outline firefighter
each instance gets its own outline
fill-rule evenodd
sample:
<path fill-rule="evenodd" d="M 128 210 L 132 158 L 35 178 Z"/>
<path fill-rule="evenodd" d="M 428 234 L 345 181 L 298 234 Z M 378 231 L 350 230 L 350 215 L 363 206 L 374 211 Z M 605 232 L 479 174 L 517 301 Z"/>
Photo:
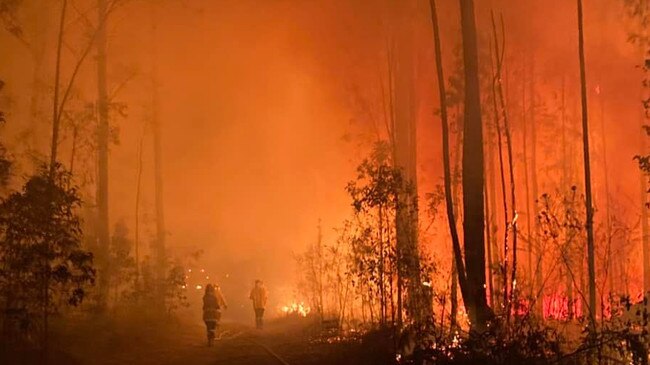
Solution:
<path fill-rule="evenodd" d="M 203 319 L 206 326 L 207 332 L 208 346 L 212 346 L 215 338 L 216 332 L 221 316 L 221 309 L 227 309 L 227 304 L 218 285 L 208 284 L 205 289 L 205 293 L 203 297 Z"/>
<path fill-rule="evenodd" d="M 250 293 L 249 299 L 252 300 L 253 308 L 255 313 L 256 323 L 256 329 L 263 329 L 263 317 L 265 308 L 267 301 L 267 292 L 265 287 L 262 281 L 257 279 L 253 288 Z"/>

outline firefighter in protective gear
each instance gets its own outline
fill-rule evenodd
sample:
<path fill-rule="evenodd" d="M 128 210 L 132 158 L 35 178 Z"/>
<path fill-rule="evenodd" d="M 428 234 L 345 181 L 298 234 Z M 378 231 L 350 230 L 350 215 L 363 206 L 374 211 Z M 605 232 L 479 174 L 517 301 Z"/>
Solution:
<path fill-rule="evenodd" d="M 267 291 L 260 279 L 256 280 L 253 288 L 250 293 L 249 297 L 252 302 L 256 320 L 256 325 L 257 329 L 263 329 L 263 317 L 265 308 L 267 301 Z"/>
<path fill-rule="evenodd" d="M 217 327 L 221 318 L 221 309 L 227 309 L 227 304 L 218 285 L 208 284 L 205 289 L 205 293 L 203 297 L 203 320 L 206 325 L 208 342 L 208 346 L 212 346 L 215 338 Z"/>

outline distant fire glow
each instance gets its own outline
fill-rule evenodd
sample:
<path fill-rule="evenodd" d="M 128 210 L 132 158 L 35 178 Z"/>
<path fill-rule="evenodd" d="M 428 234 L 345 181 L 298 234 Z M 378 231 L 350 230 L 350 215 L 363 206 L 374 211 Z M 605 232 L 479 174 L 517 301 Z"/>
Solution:
<path fill-rule="evenodd" d="M 296 314 L 302 317 L 306 317 L 311 311 L 310 307 L 306 305 L 302 302 L 298 303 L 295 302 L 288 305 L 283 306 L 281 309 L 283 313 L 287 315 L 291 315 Z"/>

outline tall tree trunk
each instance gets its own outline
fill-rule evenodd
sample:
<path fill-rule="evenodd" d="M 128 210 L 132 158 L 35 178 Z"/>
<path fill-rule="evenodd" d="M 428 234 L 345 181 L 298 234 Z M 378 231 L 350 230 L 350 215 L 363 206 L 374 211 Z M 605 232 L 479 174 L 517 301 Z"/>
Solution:
<path fill-rule="evenodd" d="M 501 264 L 501 277 L 503 281 L 503 303 L 504 309 L 508 304 L 508 258 L 509 254 L 508 239 L 510 220 L 508 212 L 508 200 L 506 188 L 506 178 L 505 165 L 503 159 L 503 147 L 501 125 L 499 114 L 499 108 L 497 104 L 497 99 L 495 81 L 492 84 L 492 98 L 494 113 L 494 123 L 496 127 L 497 139 L 497 149 L 499 157 L 499 174 L 501 186 L 501 195 L 503 203 L 503 261 Z"/>
<path fill-rule="evenodd" d="M 493 223 L 491 220 L 492 217 L 491 212 L 491 207 L 489 203 L 489 198 L 491 194 L 488 187 L 487 180 L 484 187 L 484 191 L 486 226 L 485 233 L 487 256 L 487 276 L 488 304 L 494 308 L 494 298 L 493 275 L 492 266 L 493 262 L 492 260 L 493 256 L 492 249 L 492 232 L 491 227 Z M 486 154 L 486 158 L 490 160 L 489 147 Z"/>
<path fill-rule="evenodd" d="M 562 135 L 561 139 L 562 145 L 562 167 L 561 188 L 563 192 L 569 191 L 569 186 L 571 185 L 570 170 L 570 157 L 567 151 L 567 142 L 566 110 L 565 79 L 563 75 L 562 79 L 561 92 L 561 123 Z M 575 306 L 574 295 L 573 291 L 574 285 L 574 280 L 571 262 L 572 262 L 572 255 L 568 252 L 563 252 L 566 269 L 566 272 L 571 275 L 566 275 L 567 303 L 567 315 L 569 320 L 573 319 L 575 314 L 574 310 Z M 565 237 L 568 237 L 569 231 L 572 228 L 564 227 L 565 233 Z M 569 209 L 569 204 L 565 202 L 565 209 Z M 566 251 L 571 251 L 570 246 Z"/>
<path fill-rule="evenodd" d="M 647 298 L 650 292 L 650 227 L 648 221 L 648 213 L 647 196 L 649 187 L 648 184 L 647 175 L 640 169 L 641 208 L 641 228 L 643 267 L 643 286 L 644 296 Z M 640 151 L 641 155 L 647 155 L 647 150 L 646 133 L 640 133 Z M 641 7 L 641 16 L 645 18 L 648 16 L 649 8 L 649 4 L 648 0 L 642 0 Z M 640 128 L 643 129 L 646 124 L 646 115 L 647 107 L 640 113 Z M 641 60 L 647 59 L 649 49 L 642 48 Z M 649 31 L 647 26 L 643 31 L 643 36 L 647 39 Z M 642 87 L 640 100 L 643 100 L 650 95 L 643 95 L 643 89 Z M 645 45 L 650 47 L 650 44 Z"/>
<path fill-rule="evenodd" d="M 508 286 L 508 282 L 509 234 L 509 225 L 510 221 L 506 188 L 505 167 L 503 154 L 502 131 L 500 122 L 499 109 L 497 102 L 496 80 L 493 80 L 491 87 L 493 104 L 494 120 L 496 128 L 497 140 L 497 146 L 499 166 L 499 173 L 502 196 L 504 221 L 503 261 L 501 264 L 501 274 L 503 282 L 503 303 L 505 309 L 508 305 L 509 301 Z M 492 67 L 494 76 L 494 67 Z"/>
<path fill-rule="evenodd" d="M 648 202 L 647 204 L 648 184 L 647 175 L 639 168 L 640 177 L 641 209 L 641 229 L 643 269 L 643 297 L 648 300 L 650 293 L 650 229 L 648 221 Z M 642 19 L 647 19 L 649 8 L 649 4 L 648 0 L 641 0 L 640 7 L 640 15 Z M 641 60 L 647 61 L 650 54 L 650 41 L 646 41 L 641 48 Z M 647 145 L 646 143 L 647 133 L 640 133 L 640 151 L 641 155 L 647 155 Z M 640 122 L 641 130 L 648 124 L 646 120 L 649 109 L 644 103 L 641 115 Z M 648 100 L 649 94 L 644 95 L 644 89 L 648 86 L 644 83 L 640 91 L 641 95 L 640 100 Z M 648 26 L 643 27 L 643 38 L 648 40 Z M 643 316 L 648 316 L 648 304 L 646 299 Z M 650 321 L 646 321 L 645 326 L 646 334 L 650 327 Z M 625 279 L 625 292 L 628 293 L 628 283 Z M 648 70 L 646 69 L 644 75 L 648 76 Z"/>
<path fill-rule="evenodd" d="M 44 94 L 43 89 L 44 80 L 43 79 L 43 70 L 45 62 L 45 41 L 43 36 L 39 36 L 39 39 L 33 44 L 32 55 L 33 64 L 32 87 L 30 98 L 30 111 L 29 138 L 26 142 L 28 151 L 39 153 L 43 153 L 39 149 L 42 139 L 42 112 Z M 47 34 L 47 26 L 42 24 L 46 22 L 44 14 L 47 11 L 41 11 L 36 12 L 39 21 L 37 22 L 40 26 L 40 34 Z"/>
<path fill-rule="evenodd" d="M 450 157 L 454 155 L 454 166 L 450 176 L 454 177 L 451 187 L 453 201 L 452 205 L 456 227 L 458 227 L 458 222 L 463 221 L 462 210 L 460 180 L 458 177 L 461 173 L 461 164 L 462 156 L 461 152 L 462 138 L 462 133 L 459 129 L 456 138 L 453 152 L 450 151 Z M 452 243 L 452 259 L 454 262 L 453 269 L 452 284 L 451 303 L 453 311 L 453 321 L 456 326 L 452 326 L 452 329 L 457 328 L 457 319 L 459 304 L 459 276 L 458 269 L 456 265 L 456 258 L 461 257 L 461 263 L 464 263 L 460 246 L 458 246 L 458 256 L 454 251 Z M 460 114 L 460 108 L 458 108 L 457 113 L 458 117 Z M 464 271 L 465 281 L 466 283 L 466 271 Z M 460 119 L 456 121 L 460 124 Z"/>
<path fill-rule="evenodd" d="M 440 103 L 442 131 L 442 142 L 443 156 L 444 176 L 445 198 L 447 216 L 452 242 L 454 258 L 462 286 L 466 287 L 465 278 L 465 266 L 462 260 L 462 256 L 454 209 L 451 179 L 450 149 L 449 146 L 449 128 L 447 107 L 446 100 L 446 91 L 442 60 L 439 30 L 435 0 L 431 0 L 430 3 L 434 33 L 435 51 Z"/>
<path fill-rule="evenodd" d="M 162 156 L 162 142 L 161 123 L 159 113 L 159 95 L 157 53 L 157 27 L 158 25 L 156 5 L 152 3 L 152 92 L 152 124 L 154 152 L 155 203 L 156 221 L 156 235 L 154 251 L 155 251 L 157 280 L 159 285 L 158 292 L 158 300 L 162 301 L 164 296 L 164 282 L 166 274 L 167 263 L 166 246 L 165 242 L 166 234 L 163 199 Z"/>
<path fill-rule="evenodd" d="M 530 96 L 530 105 L 529 109 L 530 115 L 531 139 L 530 173 L 531 175 L 532 192 L 533 212 L 535 219 L 532 226 L 533 230 L 531 239 L 532 241 L 533 251 L 537 253 L 535 268 L 535 291 L 536 295 L 535 302 L 535 311 L 540 318 L 543 316 L 543 306 L 544 294 L 543 281 L 544 259 L 544 251 L 540 246 L 538 239 L 538 228 L 536 220 L 539 213 L 537 201 L 539 194 L 537 175 L 537 133 L 536 110 L 535 77 L 534 54 L 531 58 Z"/>
<path fill-rule="evenodd" d="M 491 311 L 487 303 L 485 285 L 486 285 L 484 231 L 485 227 L 483 190 L 484 182 L 483 130 L 481 112 L 480 86 L 479 84 L 477 39 L 473 0 L 460 0 L 465 78 L 465 104 L 464 123 L 463 164 L 462 178 L 464 218 L 463 227 L 464 231 L 467 286 L 468 298 L 464 298 L 470 317 L 472 328 L 480 332 L 487 328 L 487 323 L 491 316 Z"/>
<path fill-rule="evenodd" d="M 497 66 L 496 83 L 497 91 L 499 98 L 501 110 L 501 116 L 503 120 L 508 156 L 508 161 L 510 184 L 511 213 L 512 221 L 508 221 L 505 228 L 506 232 L 511 226 L 512 230 L 512 264 L 510 284 L 511 285 L 510 292 L 506 308 L 506 318 L 509 319 L 513 300 L 516 300 L 516 288 L 518 236 L 518 227 L 517 223 L 518 217 L 515 183 L 514 163 L 512 143 L 507 107 L 506 98 L 502 81 L 502 74 L 505 50 L 505 29 L 502 17 L 501 20 L 501 26 L 503 41 L 503 49 L 500 48 L 496 25 L 493 11 L 491 16 L 494 40 L 494 47 Z"/>
<path fill-rule="evenodd" d="M 318 304 L 319 310 L 321 317 L 321 321 L 324 317 L 324 289 L 323 285 L 324 265 L 324 260 L 322 240 L 322 233 L 321 222 L 319 218 L 318 229 L 318 233 L 316 245 L 317 268 L 317 272 L 318 288 L 317 286 L 318 294 Z"/>
<path fill-rule="evenodd" d="M 134 248 L 136 272 L 135 283 L 136 292 L 140 290 L 140 225 L 140 211 L 141 189 L 141 184 L 143 168 L 143 149 L 145 133 L 145 129 L 143 127 L 143 132 L 139 142 L 138 153 L 138 166 L 136 182 L 135 214 L 135 231 Z"/>
<path fill-rule="evenodd" d="M 72 138 L 72 142 L 70 158 L 69 169 L 69 173 L 73 176 L 74 176 L 75 158 L 76 158 L 77 146 L 79 129 L 79 125 L 75 124 L 74 126 L 73 124 Z"/>
<path fill-rule="evenodd" d="M 527 247 L 528 284 L 530 288 L 529 295 L 530 299 L 535 297 L 535 290 L 533 285 L 535 274 L 535 267 L 533 257 L 533 228 L 532 230 L 533 221 L 537 219 L 537 217 L 533 215 L 533 209 L 531 205 L 531 198 L 528 157 L 528 132 L 526 87 L 527 78 L 526 77 L 526 65 L 525 59 L 522 68 L 522 144 L 524 172 L 524 182 L 526 203 L 526 207 Z"/>
<path fill-rule="evenodd" d="M 60 114 L 59 105 L 60 72 L 61 60 L 61 54 L 63 42 L 64 28 L 67 4 L 67 0 L 63 0 L 60 16 L 60 20 L 58 36 L 55 70 L 55 79 L 54 88 L 53 105 L 52 128 L 51 153 L 50 156 L 50 175 L 53 176 L 56 166 L 58 145 L 59 125 L 59 112 Z"/>
<path fill-rule="evenodd" d="M 107 45 L 106 22 L 107 4 L 106 0 L 98 0 L 98 17 L 99 25 L 97 37 L 97 76 L 98 98 L 98 113 L 99 117 L 97 139 L 98 137 L 98 167 L 97 198 L 98 217 L 98 265 L 101 272 L 99 276 L 100 310 L 104 308 L 108 299 L 109 280 L 108 274 L 110 262 L 108 257 L 109 245 L 109 236 L 108 167 L 109 124 L 107 86 L 107 70 L 106 51 Z"/>
<path fill-rule="evenodd" d="M 622 273 L 616 274 L 614 270 L 617 265 L 615 265 L 612 247 L 613 242 L 612 229 L 611 202 L 610 193 L 608 161 L 607 154 L 607 132 L 605 118 L 605 101 L 601 89 L 599 93 L 601 131 L 602 151 L 603 157 L 602 161 L 603 165 L 603 173 L 605 193 L 605 201 L 606 205 L 605 209 L 606 223 L 606 242 L 607 246 L 606 267 L 607 277 L 605 283 L 609 282 L 609 294 L 613 294 L 615 285 L 614 278 L 617 277 L 622 279 Z M 604 286 L 601 292 L 601 307 L 602 317 L 604 318 L 606 288 Z"/>
<path fill-rule="evenodd" d="M 498 268 L 502 261 L 498 250 L 497 195 L 498 191 L 497 187 L 497 183 L 495 157 L 497 154 L 495 150 L 494 142 L 491 137 L 492 133 L 487 133 L 488 138 L 486 158 L 488 159 L 487 164 L 487 172 L 486 191 L 490 192 L 486 197 L 486 204 L 492 209 L 486 209 L 487 213 L 489 210 L 489 220 L 485 219 L 489 224 L 486 229 L 490 231 L 490 240 L 487 245 L 491 248 L 491 255 L 488 256 L 488 269 L 491 274 L 496 266 Z M 497 289 L 495 279 L 492 277 L 492 290 L 495 293 L 490 292 L 490 305 L 494 308 L 498 308 L 498 296 L 496 296 Z"/>
<path fill-rule="evenodd" d="M 406 285 L 405 309 L 411 314 L 416 322 L 421 322 L 430 312 L 431 303 L 427 303 L 422 287 L 420 275 L 420 263 L 418 243 L 418 223 L 416 153 L 416 107 L 417 97 L 415 87 L 415 56 L 414 37 L 411 16 L 414 12 L 414 1 L 405 1 L 399 3 L 396 33 L 397 46 L 395 70 L 395 119 L 394 132 L 395 166 L 401 170 L 404 183 L 397 199 L 396 220 L 396 226 L 398 266 L 398 291 L 402 290 L 402 284 Z M 402 324 L 402 311 L 398 311 L 398 325 Z M 398 304 L 403 296 L 398 294 Z"/>
<path fill-rule="evenodd" d="M 583 142 L 584 174 L 586 209 L 587 250 L 589 290 L 589 305 L 590 327 L 592 334 L 596 327 L 595 321 L 596 299 L 595 258 L 593 218 L 591 175 L 589 140 L 588 106 L 587 99 L 586 73 L 584 47 L 583 12 L 582 0 L 577 0 L 579 48 L 580 78 L 581 76 L 581 106 L 582 122 Z"/>
<path fill-rule="evenodd" d="M 457 301 L 456 294 L 456 274 L 461 284 L 461 290 L 464 291 L 463 297 L 465 298 L 470 294 L 467 292 L 466 273 L 461 252 L 460 241 L 456 224 L 456 218 L 454 212 L 453 196 L 451 178 L 450 150 L 449 145 L 449 128 L 446 95 L 445 81 L 443 69 L 438 20 L 435 0 L 430 0 L 430 4 L 434 37 L 437 76 L 438 82 L 441 114 L 442 134 L 442 139 L 445 197 L 447 218 L 449 226 L 452 243 L 453 252 L 452 279 L 451 325 L 452 333 L 456 324 Z"/>

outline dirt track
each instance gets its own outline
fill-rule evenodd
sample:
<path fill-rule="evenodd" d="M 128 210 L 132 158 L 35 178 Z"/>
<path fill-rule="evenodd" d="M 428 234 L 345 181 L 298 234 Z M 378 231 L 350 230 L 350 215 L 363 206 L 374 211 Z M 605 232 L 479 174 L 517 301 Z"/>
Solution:
<path fill-rule="evenodd" d="M 223 323 L 218 332 L 218 339 L 213 347 L 207 347 L 205 328 L 200 321 L 191 320 L 161 323 L 154 321 L 103 319 L 94 320 L 88 318 L 76 320 L 64 319 L 57 325 L 52 337 L 49 365 L 122 365 L 126 364 L 141 365 L 324 365 L 368 364 L 377 365 L 387 363 L 372 357 L 384 351 L 380 348 L 362 351 L 358 343 L 331 343 L 314 340 L 314 332 L 308 322 L 302 319 L 273 321 L 260 331 L 243 324 L 234 322 Z M 21 351 L 19 359 L 1 363 L 11 365 L 27 365 L 44 363 L 35 354 Z"/>
<path fill-rule="evenodd" d="M 54 341 L 60 354 L 57 358 L 64 356 L 65 360 L 52 361 L 52 363 L 78 364 L 119 365 L 125 364 L 160 365 L 254 365 L 310 365 L 331 364 L 332 356 L 339 356 L 330 346 L 314 344 L 306 334 L 304 323 L 269 323 L 267 328 L 261 331 L 239 323 L 225 323 L 219 328 L 218 339 L 213 347 L 206 346 L 205 329 L 200 322 L 189 323 L 185 322 L 146 327 L 133 325 L 118 326 L 98 323 L 70 324 Z"/>

